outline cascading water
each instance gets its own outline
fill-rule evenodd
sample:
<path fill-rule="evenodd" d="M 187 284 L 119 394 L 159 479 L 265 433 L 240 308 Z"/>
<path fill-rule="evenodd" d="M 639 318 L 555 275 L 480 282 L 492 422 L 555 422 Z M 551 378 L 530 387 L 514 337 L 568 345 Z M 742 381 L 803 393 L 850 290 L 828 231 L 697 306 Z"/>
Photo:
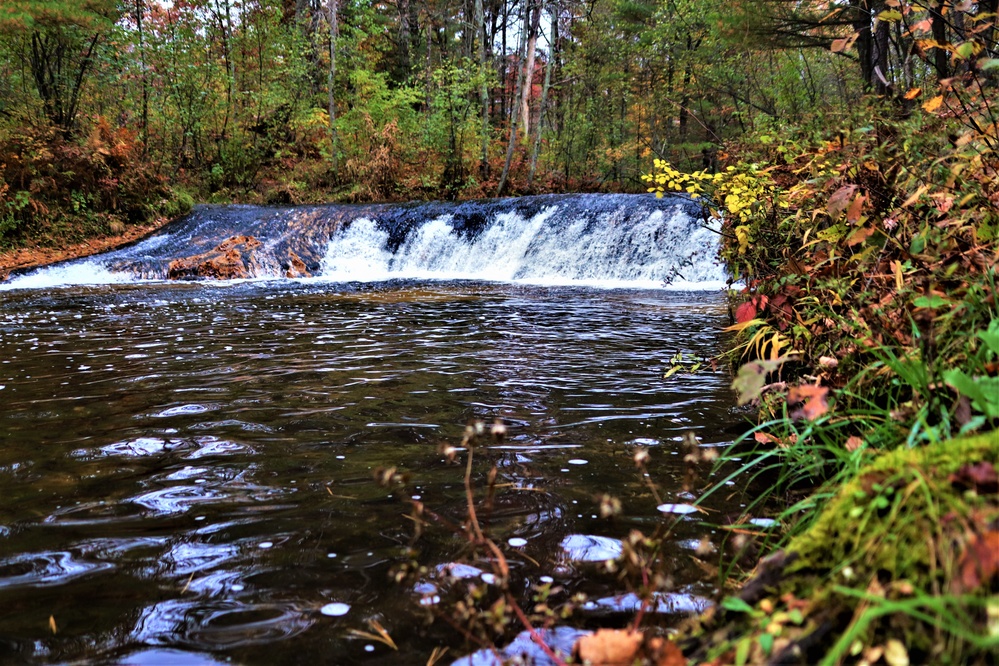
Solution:
<path fill-rule="evenodd" d="M 6 289 L 212 276 L 255 278 L 308 277 L 337 282 L 370 282 L 398 278 L 421 279 L 467 279 L 549 285 L 656 288 L 668 281 L 674 288 L 720 288 L 726 275 L 717 260 L 717 234 L 703 223 L 697 203 L 682 197 L 658 199 L 648 195 L 547 195 L 512 199 L 457 203 L 301 206 L 297 207 L 203 206 L 137 244 L 88 259 L 69 262 L 23 275 L 4 285 Z"/>

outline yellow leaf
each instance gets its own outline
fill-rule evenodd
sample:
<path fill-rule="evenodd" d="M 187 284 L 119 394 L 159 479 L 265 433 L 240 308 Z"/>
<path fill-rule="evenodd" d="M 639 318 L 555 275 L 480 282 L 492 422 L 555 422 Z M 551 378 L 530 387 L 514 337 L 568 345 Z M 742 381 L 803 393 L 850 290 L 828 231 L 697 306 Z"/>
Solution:
<path fill-rule="evenodd" d="M 924 103 L 922 106 L 925 111 L 931 113 L 935 111 L 942 105 L 943 101 L 943 96 L 939 95 Z"/>
<path fill-rule="evenodd" d="M 921 95 L 922 91 L 920 88 L 912 88 L 906 92 L 904 96 L 905 100 L 911 100 Z"/>
<path fill-rule="evenodd" d="M 900 261 L 892 261 L 891 264 L 893 270 L 896 286 L 897 291 L 901 291 L 904 286 L 904 280 Z"/>

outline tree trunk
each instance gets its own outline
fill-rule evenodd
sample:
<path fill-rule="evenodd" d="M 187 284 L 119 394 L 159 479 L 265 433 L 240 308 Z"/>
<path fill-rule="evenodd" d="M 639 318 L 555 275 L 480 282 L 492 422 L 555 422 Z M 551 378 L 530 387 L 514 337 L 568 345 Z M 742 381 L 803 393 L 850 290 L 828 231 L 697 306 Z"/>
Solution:
<path fill-rule="evenodd" d="M 513 156 L 515 149 L 518 130 L 518 122 L 519 114 L 511 103 L 509 127 L 509 138 L 504 165 L 497 191 L 497 197 L 503 196 L 507 184 Z M 519 68 L 514 94 L 514 100 L 519 100 L 524 83 L 523 69 Z M 522 29 L 518 51 L 518 62 L 522 62 L 526 43 L 526 31 Z M 526 9 L 523 23 L 525 29 L 527 22 Z"/>
<path fill-rule="evenodd" d="M 530 132 L 530 99 L 533 86 L 533 75 L 537 42 L 539 32 L 542 7 L 542 0 L 530 0 L 526 10 L 529 16 L 529 27 L 523 76 L 525 82 L 522 88 L 520 102 L 521 122 L 525 140 L 529 140 Z"/>
<path fill-rule="evenodd" d="M 483 5 L 483 0 L 475 0 L 475 28 L 478 38 L 478 53 L 480 82 L 481 128 L 481 152 L 479 169 L 480 179 L 484 181 L 488 179 L 489 171 L 488 153 L 489 143 L 489 97 L 487 79 L 486 47 L 485 42 L 486 37 L 485 20 Z"/>
<path fill-rule="evenodd" d="M 548 101 L 553 63 L 555 55 L 555 44 L 557 40 L 557 0 L 553 0 L 551 7 L 551 33 L 549 37 L 549 45 L 545 67 L 545 72 L 539 108 L 538 121 L 534 130 L 535 134 L 531 153 L 528 180 L 528 189 L 533 189 L 533 183 L 540 149 L 543 121 L 547 111 Z"/>
<path fill-rule="evenodd" d="M 338 33 L 338 6 L 339 0 L 328 0 L 329 40 L 329 51 L 330 63 L 328 73 L 328 110 L 330 125 L 332 164 L 334 172 L 338 169 L 338 139 L 336 127 L 335 86 L 336 64 L 336 44 Z"/>

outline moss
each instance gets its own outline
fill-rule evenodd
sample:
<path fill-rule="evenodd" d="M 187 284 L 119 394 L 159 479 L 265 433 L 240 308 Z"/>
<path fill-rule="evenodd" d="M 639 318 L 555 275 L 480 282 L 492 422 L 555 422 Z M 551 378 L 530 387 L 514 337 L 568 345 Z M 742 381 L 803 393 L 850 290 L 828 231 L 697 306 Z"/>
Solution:
<path fill-rule="evenodd" d="M 999 572 L 974 574 L 970 587 L 966 577 L 975 539 L 999 531 L 999 496 L 992 487 L 979 492 L 968 487 L 967 465 L 999 466 L 999 430 L 977 436 L 944 441 L 918 448 L 901 448 L 878 455 L 835 494 L 811 528 L 791 540 L 785 551 L 759 565 L 756 577 L 744 586 L 738 598 L 730 598 L 695 622 L 681 640 L 687 654 L 697 663 L 836 663 L 868 659 L 879 650 L 904 650 L 912 663 L 988 663 L 999 646 L 999 638 L 987 617 L 995 604 Z"/>
<path fill-rule="evenodd" d="M 895 579 L 906 578 L 930 584 L 945 574 L 932 560 L 939 555 L 948 524 L 966 521 L 974 506 L 963 493 L 948 481 L 948 477 L 968 462 L 999 462 L 999 430 L 974 437 L 947 441 L 919 448 L 902 447 L 879 456 L 841 489 L 810 530 L 793 541 L 786 549 L 799 557 L 788 571 L 821 570 L 840 575 L 847 583 L 852 576 L 861 580 L 877 574 Z"/>

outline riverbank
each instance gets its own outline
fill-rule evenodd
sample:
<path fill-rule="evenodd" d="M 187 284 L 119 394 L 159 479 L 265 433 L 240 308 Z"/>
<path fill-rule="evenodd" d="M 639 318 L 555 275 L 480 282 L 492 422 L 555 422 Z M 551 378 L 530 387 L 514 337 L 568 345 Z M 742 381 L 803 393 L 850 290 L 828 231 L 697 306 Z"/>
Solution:
<path fill-rule="evenodd" d="M 690 663 L 733 664 L 766 663 L 836 664 L 989 663 L 999 646 L 999 500 L 995 467 L 999 457 L 999 304 L 995 266 L 999 260 L 999 165 L 989 139 L 976 126 L 931 113 L 896 116 L 882 106 L 870 106 L 831 130 L 747 137 L 729 151 L 740 158 L 720 174 L 684 174 L 661 162 L 648 180 L 661 190 L 703 188 L 721 207 L 704 214 L 724 216 L 722 257 L 746 287 L 736 298 L 734 338 L 728 350 L 740 403 L 755 406 L 759 419 L 728 456 L 746 475 L 765 470 L 776 477 L 771 499 L 785 497 L 785 508 L 777 517 L 784 536 L 766 545 L 763 559 L 741 587 L 676 637 Z"/>

